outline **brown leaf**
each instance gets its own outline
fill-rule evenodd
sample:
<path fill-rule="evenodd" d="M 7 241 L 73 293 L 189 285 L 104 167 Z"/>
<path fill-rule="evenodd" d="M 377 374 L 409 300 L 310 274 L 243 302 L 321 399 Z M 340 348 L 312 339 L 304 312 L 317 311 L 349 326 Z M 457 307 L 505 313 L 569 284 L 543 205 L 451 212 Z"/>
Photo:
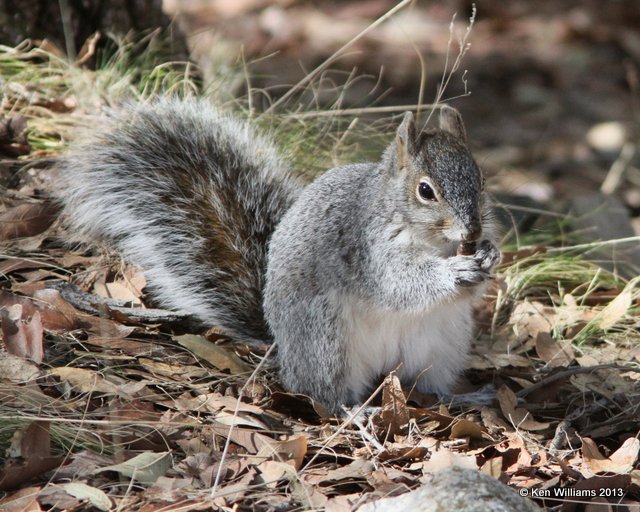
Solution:
<path fill-rule="evenodd" d="M 0 241 L 6 241 L 18 238 L 29 237 L 37 235 L 48 229 L 56 218 L 59 211 L 59 206 L 49 201 L 43 201 L 39 202 L 30 202 L 17 205 L 0 214 Z"/>
<path fill-rule="evenodd" d="M 380 413 L 374 417 L 374 422 L 377 427 L 384 432 L 383 436 L 394 436 L 406 431 L 409 421 L 409 414 L 406 403 L 406 398 L 404 394 L 398 377 L 393 372 L 384 379 L 382 394 L 382 403 Z"/>
<path fill-rule="evenodd" d="M 396 443 L 385 443 L 385 449 L 377 455 L 378 460 L 385 461 L 392 461 L 397 462 L 401 461 L 422 460 L 429 454 L 429 448 L 422 446 L 412 446 Z"/>
<path fill-rule="evenodd" d="M 300 469 L 304 458 L 307 452 L 307 444 L 308 440 L 306 434 L 299 434 L 290 437 L 289 439 L 282 441 L 271 441 L 261 447 L 255 457 L 257 461 L 268 459 L 284 462 L 292 461 L 294 469 Z"/>
<path fill-rule="evenodd" d="M 513 326 L 513 330 L 518 337 L 525 337 L 530 336 L 535 338 L 539 332 L 550 332 L 554 324 L 555 316 L 553 309 L 548 307 L 541 303 L 536 301 L 523 301 L 516 305 L 511 315 L 509 323 Z"/>
<path fill-rule="evenodd" d="M 536 351 L 539 357 L 553 367 L 565 366 L 569 366 L 575 358 L 574 352 L 570 342 L 561 343 L 553 339 L 549 333 L 545 332 L 539 332 L 535 339 L 536 347 Z"/>
<path fill-rule="evenodd" d="M 42 512 L 42 509 L 38 503 L 37 498 L 41 490 L 41 487 L 26 487 L 1 499 L 0 500 L 0 509 L 4 512 Z"/>
<path fill-rule="evenodd" d="M 455 452 L 441 446 L 436 450 L 432 452 L 430 459 L 423 464 L 423 471 L 433 473 L 452 466 L 456 466 L 471 469 L 478 469 L 477 461 L 475 456 Z"/>
<path fill-rule="evenodd" d="M 45 264 L 40 262 L 29 259 L 25 259 L 16 257 L 6 257 L 8 258 L 0 263 L 0 275 L 7 275 L 13 272 L 21 270 L 28 269 L 40 268 Z"/>
<path fill-rule="evenodd" d="M 497 392 L 497 396 L 501 411 L 505 417 L 514 427 L 532 431 L 543 430 L 549 427 L 551 423 L 544 423 L 535 421 L 529 412 L 523 408 L 517 406 L 517 397 L 513 391 L 506 386 L 502 386 Z"/>
<path fill-rule="evenodd" d="M 239 358 L 229 347 L 214 344 L 201 336 L 186 334 L 187 335 L 175 336 L 174 338 L 178 343 L 192 352 L 199 358 L 203 359 L 209 362 L 217 368 L 224 370 L 229 370 L 233 374 L 251 373 L 252 367 Z"/>
<path fill-rule="evenodd" d="M 25 383 L 34 380 L 40 375 L 40 371 L 38 367 L 32 363 L 20 357 L 8 353 L 4 351 L 0 351 L 0 381 L 8 381 L 14 383 Z"/>
<path fill-rule="evenodd" d="M 59 292 L 53 289 L 46 289 L 42 290 L 37 290 L 34 294 L 34 298 L 37 299 L 39 304 L 45 304 L 50 306 L 50 309 L 56 312 L 64 318 L 67 324 L 72 326 L 62 330 L 70 330 L 80 328 L 103 337 L 120 338 L 124 338 L 134 331 L 135 327 L 122 325 L 114 321 L 107 318 L 93 316 L 79 311 L 73 306 L 63 299 Z"/>
<path fill-rule="evenodd" d="M 0 307 L 9 307 L 15 304 L 20 304 L 23 309 L 23 314 L 28 316 L 33 315 L 36 311 L 40 312 L 43 327 L 48 330 L 55 331 L 66 331 L 75 329 L 75 320 L 66 316 L 49 305 L 39 303 L 37 304 L 29 298 L 13 294 L 4 290 L 0 290 Z"/>
<path fill-rule="evenodd" d="M 237 445 L 242 447 L 250 454 L 256 454 L 265 446 L 269 445 L 273 440 L 267 436 L 253 430 L 245 429 L 238 427 L 230 428 L 229 426 L 218 424 L 213 424 L 210 428 L 214 433 L 225 438 L 230 437 L 231 441 Z"/>
<path fill-rule="evenodd" d="M 480 440 L 488 438 L 488 433 L 483 427 L 476 423 L 465 419 L 458 420 L 452 425 L 450 437 L 455 439 L 468 438 Z"/>
<path fill-rule="evenodd" d="M 44 352 L 43 345 L 43 328 L 40 314 L 37 310 L 29 317 L 24 314 L 22 305 L 18 304 L 13 305 L 0 311 L 0 315 L 3 338 L 8 353 L 24 358 L 28 358 L 37 364 L 41 364 Z"/>
<path fill-rule="evenodd" d="M 598 324 L 601 329 L 606 330 L 612 327 L 620 320 L 624 317 L 631 306 L 632 302 L 632 291 L 636 283 L 635 281 L 631 281 L 620 294 L 609 303 L 600 313 L 597 318 Z"/>
<path fill-rule="evenodd" d="M 0 470 L 0 490 L 6 490 L 14 488 L 47 471 L 51 470 L 62 462 L 63 457 L 51 457 L 50 452 L 49 422 L 33 422 L 28 427 L 15 433 L 12 443 L 11 454 L 20 457 L 24 461 L 8 461 Z"/>
<path fill-rule="evenodd" d="M 260 479 L 263 484 L 272 489 L 276 488 L 280 480 L 296 480 L 296 471 L 293 466 L 293 465 L 286 462 L 282 462 L 274 460 L 267 460 L 257 465 L 257 468 L 260 473 Z"/>
<path fill-rule="evenodd" d="M 625 441 L 621 447 L 608 458 L 603 455 L 599 450 L 596 443 L 591 438 L 582 438 L 582 446 L 583 462 L 587 467 L 591 475 L 604 472 L 608 473 L 627 474 L 631 472 L 634 468 L 640 452 L 640 440 L 634 438 L 630 438 Z"/>

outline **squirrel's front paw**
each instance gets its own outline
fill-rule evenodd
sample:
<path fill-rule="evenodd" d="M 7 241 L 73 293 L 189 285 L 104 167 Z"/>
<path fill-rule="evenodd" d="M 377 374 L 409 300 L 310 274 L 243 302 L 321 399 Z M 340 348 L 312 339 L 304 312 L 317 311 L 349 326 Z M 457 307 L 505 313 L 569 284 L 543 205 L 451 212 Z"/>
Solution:
<path fill-rule="evenodd" d="M 454 277 L 456 285 L 464 287 L 474 286 L 483 282 L 489 278 L 490 276 L 489 272 L 483 269 L 478 259 L 474 256 L 457 256 L 450 258 L 450 264 Z"/>
<path fill-rule="evenodd" d="M 484 240 L 480 244 L 477 250 L 473 255 L 467 256 L 455 256 L 450 259 L 450 265 L 455 277 L 455 281 L 457 285 L 465 287 L 475 286 L 491 278 L 491 273 L 500 260 L 501 256 L 500 252 L 496 246 L 488 240 Z"/>
<path fill-rule="evenodd" d="M 501 257 L 501 254 L 498 248 L 489 240 L 484 240 L 480 243 L 476 252 L 473 257 L 484 271 L 491 273 L 500 261 Z"/>

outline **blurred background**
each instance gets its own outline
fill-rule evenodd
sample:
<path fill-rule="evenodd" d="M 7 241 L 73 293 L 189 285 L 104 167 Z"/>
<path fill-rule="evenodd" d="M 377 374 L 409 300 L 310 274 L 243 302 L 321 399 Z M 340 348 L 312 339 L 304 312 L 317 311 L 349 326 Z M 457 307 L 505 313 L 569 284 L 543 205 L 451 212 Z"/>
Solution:
<path fill-rule="evenodd" d="M 640 234 L 640 157 L 637 149 L 640 114 L 640 2 L 631 0 L 587 1 L 551 0 L 501 2 L 497 0 L 412 2 L 372 28 L 371 24 L 401 3 L 391 0 L 217 0 L 17 1 L 0 0 L 0 43 L 13 46 L 25 38 L 46 39 L 73 59 L 94 33 L 121 34 L 164 28 L 170 36 L 173 59 L 192 59 L 198 66 L 206 86 L 224 59 L 244 70 L 234 86 L 234 94 L 243 95 L 250 89 L 255 107 L 265 109 L 315 68 L 354 39 L 309 91 L 308 103 L 321 108 L 375 108 L 433 102 L 440 83 L 455 60 L 475 10 L 475 21 L 466 41 L 471 44 L 457 72 L 450 77 L 444 96 L 464 114 L 473 150 L 495 187 L 526 208 L 572 212 L 588 238 L 622 238 Z M 629 246 L 632 258 L 640 266 L 639 244 Z"/>

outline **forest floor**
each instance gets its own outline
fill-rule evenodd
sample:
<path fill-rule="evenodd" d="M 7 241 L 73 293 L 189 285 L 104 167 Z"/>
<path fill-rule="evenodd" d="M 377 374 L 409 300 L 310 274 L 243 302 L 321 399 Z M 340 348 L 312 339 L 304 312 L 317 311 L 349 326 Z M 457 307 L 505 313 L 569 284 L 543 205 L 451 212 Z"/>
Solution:
<path fill-rule="evenodd" d="M 463 384 L 469 391 L 492 385 L 498 393 L 493 404 L 461 407 L 401 388 L 392 374 L 379 388 L 382 415 L 365 423 L 336 419 L 307 397 L 283 391 L 270 361 L 260 365 L 270 346 L 251 347 L 226 337 L 219 329 L 202 329 L 175 313 L 157 309 L 145 292 L 145 275 L 104 248 L 89 244 L 71 246 L 57 208 L 48 197 L 56 179 L 52 161 L 79 130 L 90 128 L 103 109 L 125 97 L 145 98 L 159 93 L 199 91 L 188 66 L 157 60 L 153 37 L 141 45 L 117 48 L 112 59 L 93 68 L 66 62 L 55 47 L 0 48 L 0 76 L 4 87 L 0 136 L 2 207 L 0 214 L 0 317 L 3 323 L 0 356 L 0 485 L 2 510 L 206 510 L 217 507 L 241 510 L 352 510 L 361 503 L 414 489 L 440 469 L 452 465 L 478 469 L 534 496 L 540 506 L 561 510 L 637 510 L 640 505 L 640 287 L 634 260 L 608 261 L 629 248 L 629 240 L 594 241 L 576 227 L 576 219 L 564 210 L 548 206 L 556 198 L 571 199 L 571 191 L 593 192 L 602 184 L 632 138 L 602 146 L 634 119 L 612 123 L 589 141 L 583 134 L 605 121 L 597 116 L 581 118 L 583 132 L 545 133 L 545 152 L 525 148 L 540 118 L 533 104 L 517 132 L 495 118 L 485 130 L 469 108 L 470 134 L 477 139 L 479 159 L 492 173 L 506 224 L 503 261 L 487 298 L 477 307 L 479 330 Z M 301 174 L 374 154 L 390 136 L 391 116 L 357 126 L 358 113 L 322 116 L 311 102 L 299 111 L 308 87 L 286 108 L 257 116 L 256 122 L 276 132 Z M 613 190 L 631 225 L 637 212 L 632 187 L 635 169 L 631 157 Z M 229 98 L 241 68 L 205 87 L 241 114 L 254 115 L 250 101 Z M 523 78 L 520 98 L 545 92 L 544 82 L 534 92 Z M 499 177 L 520 170 L 523 177 L 514 196 L 514 182 Z M 583 176 L 566 178 L 563 169 L 585 168 Z M 91 61 L 94 49 L 89 44 L 77 59 Z M 529 198 L 528 206 L 510 204 L 518 194 Z M 502 138 L 496 126 L 514 138 Z"/>

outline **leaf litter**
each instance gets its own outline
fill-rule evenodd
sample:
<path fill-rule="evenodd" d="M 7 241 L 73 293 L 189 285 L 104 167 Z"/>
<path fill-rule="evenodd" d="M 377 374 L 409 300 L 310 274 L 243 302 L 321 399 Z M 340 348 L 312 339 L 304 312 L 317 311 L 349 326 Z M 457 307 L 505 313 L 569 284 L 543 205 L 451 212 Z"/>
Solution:
<path fill-rule="evenodd" d="M 0 350 L 0 434 L 4 458 L 0 472 L 0 508 L 7 510 L 81 509 L 87 505 L 99 510 L 121 509 L 158 510 L 173 504 L 194 510 L 220 507 L 267 510 L 272 508 L 350 510 L 357 504 L 416 488 L 432 473 L 455 464 L 485 472 L 518 489 L 623 489 L 625 504 L 640 503 L 639 433 L 640 393 L 638 308 L 640 299 L 637 280 L 622 281 L 573 256 L 570 262 L 575 272 L 563 277 L 553 269 L 567 267 L 559 256 L 534 245 L 507 252 L 492 294 L 478 314 L 483 323 L 466 372 L 466 388 L 476 390 L 490 384 L 496 391 L 495 401 L 484 405 L 439 404 L 437 399 L 403 389 L 393 373 L 382 382 L 374 415 L 346 413 L 353 420 L 337 419 L 309 398 L 283 391 L 270 364 L 256 370 L 269 347 L 236 343 L 214 329 L 205 331 L 177 316 L 155 314 L 139 270 L 124 266 L 114 255 L 60 249 L 55 237 L 65 238 L 54 220 L 58 212 L 33 193 L 29 200 L 12 204 L 0 214 L 7 222 L 1 234 L 6 253 L 0 260 L 3 281 L 0 296 L 3 340 Z M 5 151 L 29 155 L 19 121 L 3 121 Z M 540 505 L 559 506 L 561 501 L 546 499 Z M 22 192 L 38 187 L 20 183 Z"/>

